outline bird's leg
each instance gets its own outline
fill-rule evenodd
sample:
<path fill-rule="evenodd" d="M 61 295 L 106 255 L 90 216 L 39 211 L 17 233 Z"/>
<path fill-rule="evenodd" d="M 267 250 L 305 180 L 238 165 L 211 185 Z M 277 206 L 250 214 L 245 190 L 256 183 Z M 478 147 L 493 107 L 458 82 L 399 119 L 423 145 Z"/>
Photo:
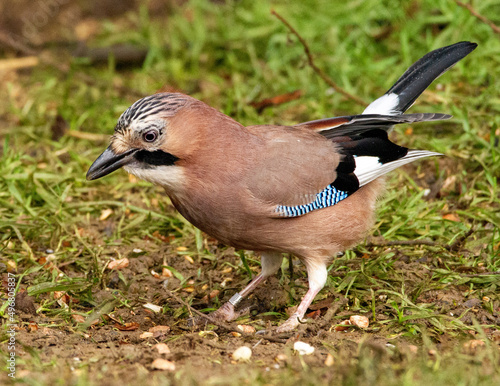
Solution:
<path fill-rule="evenodd" d="M 216 311 L 209 315 L 220 320 L 231 321 L 237 318 L 249 309 L 246 309 L 239 312 L 235 311 L 235 307 L 246 297 L 263 281 L 277 272 L 281 265 L 282 259 L 282 254 L 275 252 L 267 252 L 262 254 L 261 261 L 262 272 L 258 275 L 240 292 L 235 294 L 222 306 Z"/>
<path fill-rule="evenodd" d="M 309 289 L 303 298 L 296 311 L 290 317 L 290 318 L 279 326 L 276 331 L 278 333 L 287 332 L 296 328 L 302 320 L 308 308 L 316 296 L 326 283 L 327 275 L 327 271 L 326 266 L 323 260 L 319 261 L 307 261 L 306 259 L 305 263 L 308 275 Z"/>

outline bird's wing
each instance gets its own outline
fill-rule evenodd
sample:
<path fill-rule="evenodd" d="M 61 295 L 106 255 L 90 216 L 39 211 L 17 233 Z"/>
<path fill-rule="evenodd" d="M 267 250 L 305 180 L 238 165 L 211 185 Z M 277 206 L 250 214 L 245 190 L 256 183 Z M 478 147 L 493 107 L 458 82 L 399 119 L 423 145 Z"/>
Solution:
<path fill-rule="evenodd" d="M 401 166 L 418 159 L 441 154 L 422 150 L 411 150 L 393 143 L 388 139 L 387 132 L 381 129 L 366 130 L 328 139 L 310 130 L 296 127 L 256 126 L 249 128 L 261 137 L 263 147 L 259 151 L 259 157 L 246 177 L 245 185 L 257 203 L 258 207 L 265 208 L 268 215 L 279 217 L 295 217 L 304 215 L 312 211 L 335 205 L 357 191 L 360 187 Z"/>
<path fill-rule="evenodd" d="M 295 217 L 313 210 L 333 205 L 353 193 L 360 187 L 356 177 L 353 173 L 354 167 L 352 157 L 342 154 L 338 145 L 309 130 L 292 127 L 254 126 L 248 128 L 251 132 L 260 137 L 262 146 L 259 150 L 259 155 L 251 172 L 247 174 L 245 184 L 253 197 L 264 207 L 269 208 L 270 215 L 275 216 Z"/>
<path fill-rule="evenodd" d="M 395 124 L 411 123 L 449 119 L 451 115 L 436 113 L 416 113 L 412 114 L 390 115 L 366 114 L 329 118 L 301 123 L 295 126 L 296 127 L 309 129 L 317 132 L 327 138 L 333 139 L 337 137 L 348 136 L 353 139 L 357 138 L 364 133 L 375 129 L 379 129 L 388 132 Z"/>

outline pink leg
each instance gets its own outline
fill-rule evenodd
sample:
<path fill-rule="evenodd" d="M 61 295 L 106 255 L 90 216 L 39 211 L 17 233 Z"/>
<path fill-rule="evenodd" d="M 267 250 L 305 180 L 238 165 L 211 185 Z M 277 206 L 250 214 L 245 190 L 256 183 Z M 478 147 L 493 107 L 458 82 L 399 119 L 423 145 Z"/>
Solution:
<path fill-rule="evenodd" d="M 277 272 L 281 265 L 282 257 L 282 253 L 262 253 L 261 260 L 262 272 L 258 275 L 239 293 L 234 294 L 230 299 L 230 300 L 223 305 L 217 310 L 210 315 L 218 320 L 230 321 L 234 320 L 247 311 L 246 309 L 241 312 L 236 312 L 235 307 L 246 297 L 263 281 L 270 276 Z"/>
<path fill-rule="evenodd" d="M 297 327 L 304 316 L 308 308 L 316 296 L 325 285 L 327 277 L 327 271 L 326 266 L 321 259 L 321 262 L 307 261 L 305 262 L 308 274 L 309 288 L 294 314 L 277 328 L 276 332 L 279 333 L 291 331 Z"/>

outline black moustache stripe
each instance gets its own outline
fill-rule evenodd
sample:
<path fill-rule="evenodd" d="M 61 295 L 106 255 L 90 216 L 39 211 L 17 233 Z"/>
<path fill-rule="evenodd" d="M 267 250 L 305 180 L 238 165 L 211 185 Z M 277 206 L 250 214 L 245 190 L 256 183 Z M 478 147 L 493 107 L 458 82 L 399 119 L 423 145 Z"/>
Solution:
<path fill-rule="evenodd" d="M 153 151 L 141 150 L 136 152 L 134 156 L 137 161 L 153 166 L 159 166 L 163 165 L 168 166 L 174 165 L 179 158 L 169 153 L 159 150 Z"/>

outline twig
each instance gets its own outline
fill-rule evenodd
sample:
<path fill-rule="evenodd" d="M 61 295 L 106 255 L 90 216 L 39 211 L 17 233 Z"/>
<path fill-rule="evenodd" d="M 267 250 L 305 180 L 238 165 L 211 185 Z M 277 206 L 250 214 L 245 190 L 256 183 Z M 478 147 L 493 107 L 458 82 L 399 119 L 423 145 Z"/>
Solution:
<path fill-rule="evenodd" d="M 500 27 L 484 16 L 474 9 L 472 5 L 468 3 L 467 4 L 462 2 L 458 0 L 455 0 L 455 3 L 459 6 L 466 9 L 474 16 L 482 22 L 488 25 L 495 33 L 500 34 Z"/>
<path fill-rule="evenodd" d="M 463 277 L 478 277 L 492 275 L 500 275 L 500 271 L 497 271 L 493 272 L 485 272 L 474 274 L 470 274 L 460 275 Z"/>
<path fill-rule="evenodd" d="M 11 39 L 6 33 L 0 31 L 0 42 L 25 55 L 30 56 L 38 56 L 40 63 L 53 67 L 63 74 L 68 75 L 70 71 L 70 67 L 68 64 L 64 63 L 37 55 L 37 52 L 18 40 Z M 136 90 L 121 86 L 115 85 L 113 87 L 125 95 L 131 95 L 135 97 L 142 98 L 144 94 Z M 98 78 L 95 78 L 81 72 L 77 72 L 74 74 L 88 84 L 94 85 L 98 83 Z"/>
<path fill-rule="evenodd" d="M 364 245 L 368 248 L 374 247 L 395 246 L 413 246 L 417 245 L 436 246 L 445 248 L 447 247 L 439 243 L 429 240 L 397 240 L 391 241 L 383 239 L 375 242 L 369 242 Z"/>
<path fill-rule="evenodd" d="M 450 245 L 446 246 L 445 248 L 450 251 L 458 251 L 468 237 L 473 234 L 474 230 L 474 229 L 472 226 L 467 232 L 467 233 L 463 235 L 456 240 Z"/>
<path fill-rule="evenodd" d="M 340 308 L 348 304 L 348 301 L 343 295 L 339 294 L 339 300 L 336 302 L 332 302 L 332 305 L 328 309 L 322 321 L 321 320 L 321 324 L 320 328 L 322 329 L 326 327 L 326 326 L 330 324 L 332 318 L 336 315 Z"/>
<path fill-rule="evenodd" d="M 189 311 L 207 320 L 211 323 L 229 332 L 236 332 L 240 334 L 244 337 L 253 338 L 257 337 L 253 334 L 246 333 L 236 328 L 229 324 L 222 321 L 217 320 L 213 318 L 209 315 L 203 313 L 195 309 L 185 301 L 177 295 L 171 291 L 165 288 L 164 290 L 168 296 L 172 298 L 179 303 L 187 307 Z M 272 342 L 281 343 L 286 343 L 283 339 L 265 334 L 267 335 L 259 335 L 258 338 L 261 339 L 265 339 Z"/>
<path fill-rule="evenodd" d="M 396 240 L 392 241 L 386 240 L 382 238 L 378 238 L 375 242 L 367 242 L 365 246 L 368 248 L 374 247 L 397 246 L 414 246 L 423 245 L 427 246 L 440 247 L 449 251 L 454 252 L 458 251 L 463 244 L 469 236 L 473 234 L 475 230 L 472 226 L 467 232 L 452 243 L 448 245 L 433 241 L 429 240 Z"/>
<path fill-rule="evenodd" d="M 275 106 L 295 100 L 302 96 L 302 90 L 297 90 L 292 92 L 284 94 L 269 98 L 264 99 L 260 101 L 251 102 L 250 105 L 256 109 L 259 114 L 266 108 L 271 106 Z"/>
<path fill-rule="evenodd" d="M 330 86 L 335 90 L 347 98 L 361 105 L 366 106 L 367 104 L 366 102 L 345 90 L 338 85 L 323 71 L 315 64 L 309 47 L 307 43 L 304 39 L 290 24 L 287 20 L 274 10 L 271 10 L 271 14 L 278 18 L 290 31 L 290 32 L 296 36 L 303 47 L 309 64 L 312 69 Z"/>

